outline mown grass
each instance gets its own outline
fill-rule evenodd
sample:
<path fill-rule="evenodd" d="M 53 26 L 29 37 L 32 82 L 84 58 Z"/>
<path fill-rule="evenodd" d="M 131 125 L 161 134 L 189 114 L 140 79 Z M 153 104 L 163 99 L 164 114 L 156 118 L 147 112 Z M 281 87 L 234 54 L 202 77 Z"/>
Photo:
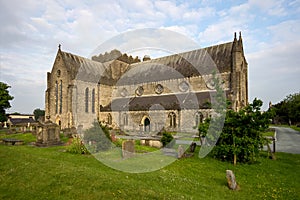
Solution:
<path fill-rule="evenodd" d="M 268 132 L 263 132 L 262 135 L 266 137 L 273 137 L 275 133 L 272 131 L 266 131 Z"/>
<path fill-rule="evenodd" d="M 24 142 L 24 144 L 28 144 L 32 142 L 35 142 L 36 140 L 36 136 L 32 135 L 34 134 L 28 133 L 23 133 L 9 134 L 5 134 L 7 133 L 3 131 L 0 135 L 0 140 L 1 140 L 5 138 L 10 138 L 14 139 L 23 140 Z"/>
<path fill-rule="evenodd" d="M 191 158 L 180 159 L 168 166 L 154 172 L 133 174 L 119 171 L 109 168 L 90 155 L 79 155 L 67 153 L 64 146 L 41 148 L 27 145 L 19 146 L 8 146 L 1 144 L 0 149 L 0 199 L 300 199 L 300 182 L 299 178 L 300 170 L 300 155 L 281 153 L 276 153 L 277 160 L 271 160 L 267 158 L 267 154 L 263 153 L 255 165 L 239 164 L 235 167 L 230 163 L 222 162 L 208 157 L 200 159 L 195 155 Z M 228 190 L 225 174 L 226 169 L 233 170 L 241 189 L 237 191 Z M 198 146 L 196 154 L 199 150 Z"/>

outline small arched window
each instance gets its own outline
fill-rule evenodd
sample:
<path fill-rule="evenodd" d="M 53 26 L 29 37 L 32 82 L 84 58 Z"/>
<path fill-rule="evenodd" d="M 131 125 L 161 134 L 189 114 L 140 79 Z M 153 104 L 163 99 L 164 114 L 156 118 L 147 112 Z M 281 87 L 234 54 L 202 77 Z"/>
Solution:
<path fill-rule="evenodd" d="M 169 125 L 171 128 L 175 128 L 176 126 L 176 114 L 174 112 L 170 112 L 172 113 L 169 113 L 168 117 L 170 121 L 169 120 Z"/>
<path fill-rule="evenodd" d="M 201 112 L 197 112 L 195 115 L 195 126 L 197 126 L 201 123 L 203 122 L 203 118 L 204 118 L 202 113 Z"/>
<path fill-rule="evenodd" d="M 85 112 L 88 113 L 89 107 L 88 109 L 89 103 L 89 88 L 86 88 L 85 91 Z"/>
<path fill-rule="evenodd" d="M 124 113 L 123 116 L 123 125 L 127 126 L 128 124 L 128 117 L 127 113 Z"/>

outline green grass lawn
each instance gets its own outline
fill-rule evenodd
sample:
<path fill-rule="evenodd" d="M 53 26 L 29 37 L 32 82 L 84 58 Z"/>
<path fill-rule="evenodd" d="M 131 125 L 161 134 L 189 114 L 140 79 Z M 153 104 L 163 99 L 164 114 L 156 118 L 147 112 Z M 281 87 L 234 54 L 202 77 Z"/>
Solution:
<path fill-rule="evenodd" d="M 276 132 L 270 131 L 266 131 L 268 132 L 263 132 L 262 135 L 266 137 L 273 137 L 275 133 Z"/>
<path fill-rule="evenodd" d="M 4 139 L 5 138 L 11 138 L 21 140 L 23 140 L 25 144 L 29 144 L 31 142 L 35 142 L 36 140 L 36 136 L 35 136 L 30 133 L 22 133 L 10 134 L 6 134 L 5 132 L 1 132 L 3 133 L 0 133 L 0 140 Z"/>
<path fill-rule="evenodd" d="M 196 156 L 179 160 L 164 168 L 154 172 L 137 174 L 126 173 L 112 169 L 102 164 L 91 155 L 78 155 L 67 153 L 64 146 L 43 148 L 25 145 L 21 146 L 8 146 L 0 144 L 0 199 L 300 199 L 300 182 L 299 178 L 300 170 L 300 155 L 277 153 L 277 160 L 269 160 L 264 152 L 256 164 L 249 165 L 241 164 L 234 166 L 229 163 L 218 161 L 208 157 L 201 160 Z M 228 190 L 225 174 L 226 169 L 233 170 L 241 189 L 237 191 Z"/>

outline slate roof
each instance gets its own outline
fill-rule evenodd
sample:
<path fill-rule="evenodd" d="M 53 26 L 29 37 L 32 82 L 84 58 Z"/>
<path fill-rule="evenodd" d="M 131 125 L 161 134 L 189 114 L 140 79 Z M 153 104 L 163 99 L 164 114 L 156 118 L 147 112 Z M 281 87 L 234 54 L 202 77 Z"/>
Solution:
<path fill-rule="evenodd" d="M 68 71 L 71 75 L 72 80 L 73 79 L 80 80 L 89 82 L 93 82 L 98 83 L 101 77 L 105 77 L 110 78 L 109 74 L 105 74 L 105 70 L 109 65 L 112 61 L 104 63 L 97 62 L 83 57 L 66 52 L 61 51 L 61 54 L 64 61 L 66 65 Z"/>
<path fill-rule="evenodd" d="M 100 111 L 148 111 L 152 109 L 157 110 L 163 109 L 166 110 L 173 110 L 194 109 L 207 108 L 207 103 L 211 101 L 211 95 L 215 95 L 215 91 L 204 91 L 206 92 L 191 93 L 193 92 L 177 94 L 163 95 L 149 96 L 145 96 L 126 98 L 118 98 L 113 100 L 109 105 L 100 108 Z M 227 96 L 229 91 L 226 91 Z M 153 105 L 158 105 L 154 108 Z"/>
<path fill-rule="evenodd" d="M 13 125 L 25 124 L 27 125 L 29 123 L 38 123 L 32 118 L 9 118 L 8 122 L 12 124 Z"/>
<path fill-rule="evenodd" d="M 232 64 L 232 48 L 233 42 L 228 42 L 230 43 L 226 43 L 205 48 L 168 56 L 163 57 L 143 62 L 132 64 L 130 66 L 129 72 L 124 75 L 121 80 L 118 81 L 117 85 L 124 85 L 141 83 L 146 82 L 154 82 L 164 80 L 176 79 L 185 77 L 189 77 L 212 74 L 214 71 L 222 73 L 225 72 L 230 72 Z"/>
<path fill-rule="evenodd" d="M 91 82 L 99 82 L 103 84 L 112 85 L 119 84 L 117 85 L 134 84 L 145 82 L 151 82 L 188 77 L 198 76 L 201 75 L 210 74 L 214 71 L 224 72 L 228 72 L 231 70 L 232 60 L 232 50 L 233 42 L 226 43 L 205 48 L 158 58 L 143 62 L 135 63 L 130 65 L 127 71 L 120 80 L 116 80 L 112 79 L 110 65 L 114 60 L 108 62 L 102 63 L 69 53 L 65 52 L 59 50 L 67 67 L 68 72 L 71 74 L 71 78 Z"/>

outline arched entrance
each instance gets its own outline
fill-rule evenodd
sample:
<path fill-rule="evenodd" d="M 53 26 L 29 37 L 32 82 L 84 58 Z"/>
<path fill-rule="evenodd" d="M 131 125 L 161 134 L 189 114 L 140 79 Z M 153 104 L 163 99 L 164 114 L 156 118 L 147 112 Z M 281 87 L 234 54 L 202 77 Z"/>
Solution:
<path fill-rule="evenodd" d="M 59 116 L 57 116 L 55 120 L 55 123 L 59 126 L 60 126 L 61 129 L 61 120 Z"/>
<path fill-rule="evenodd" d="M 146 132 L 150 132 L 150 120 L 147 116 L 144 120 L 144 131 Z"/>
<path fill-rule="evenodd" d="M 59 116 L 57 116 L 55 122 L 57 125 L 61 126 L 61 120 Z"/>

